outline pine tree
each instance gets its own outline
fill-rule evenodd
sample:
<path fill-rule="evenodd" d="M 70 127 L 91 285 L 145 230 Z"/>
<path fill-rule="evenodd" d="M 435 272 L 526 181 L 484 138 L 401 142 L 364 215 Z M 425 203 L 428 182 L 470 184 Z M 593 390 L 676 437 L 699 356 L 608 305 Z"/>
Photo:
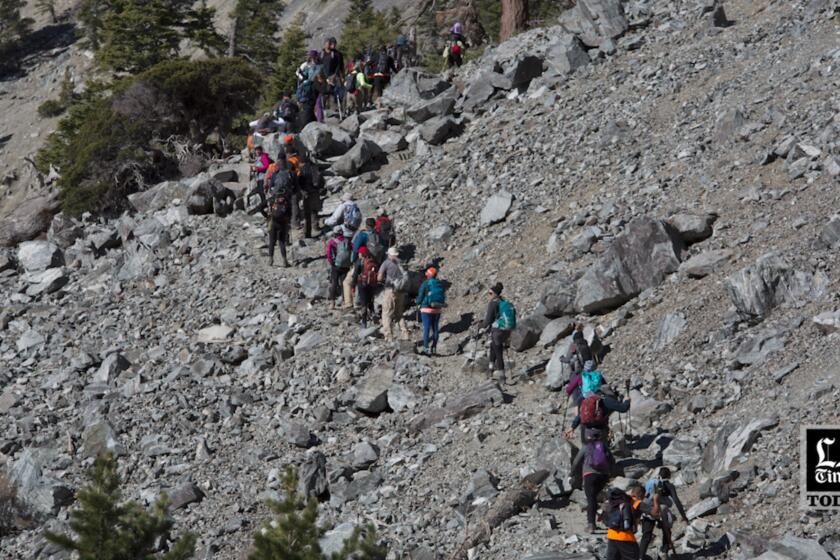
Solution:
<path fill-rule="evenodd" d="M 19 42 L 28 32 L 32 23 L 31 19 L 21 17 L 20 10 L 26 3 L 22 0 L 0 0 L 0 67 L 5 66 L 3 58 L 7 56 L 15 49 Z"/>
<path fill-rule="evenodd" d="M 156 546 L 161 538 L 167 539 L 174 522 L 166 516 L 166 502 L 162 499 L 157 502 L 153 512 L 149 512 L 134 502 L 121 503 L 120 479 L 117 473 L 117 462 L 110 454 L 97 459 L 88 474 L 90 481 L 89 485 L 77 493 L 80 508 L 71 512 L 69 525 L 76 537 L 45 532 L 46 539 L 68 551 L 77 552 L 79 560 L 125 560 L 131 558 L 166 560 L 186 560 L 194 555 L 195 536 L 189 534 L 182 536 L 166 554 L 155 554 Z"/>
<path fill-rule="evenodd" d="M 298 19 L 289 26 L 285 31 L 278 50 L 278 55 L 275 65 L 275 69 L 270 78 L 268 90 L 265 95 L 267 104 L 273 104 L 285 94 L 292 95 L 295 91 L 297 80 L 295 72 L 301 62 L 306 58 L 306 36 L 301 25 L 302 22 Z"/>
<path fill-rule="evenodd" d="M 199 6 L 193 9 L 188 15 L 184 28 L 186 37 L 190 39 L 193 44 L 204 51 L 207 55 L 212 57 L 220 55 L 224 50 L 226 45 L 224 39 L 216 30 L 213 22 L 216 12 L 214 8 L 207 6 L 206 0 L 202 0 Z"/>
<path fill-rule="evenodd" d="M 344 24 L 347 25 L 354 22 L 357 23 L 362 22 L 365 14 L 373 8 L 372 0 L 351 0 L 347 17 L 345 19 Z"/>
<path fill-rule="evenodd" d="M 254 535 L 254 552 L 249 556 L 249 560 L 325 560 L 318 540 L 325 531 L 317 525 L 317 500 L 312 498 L 306 502 L 297 493 L 297 477 L 295 472 L 289 468 L 284 478 L 283 485 L 285 497 L 281 502 L 274 502 L 269 505 L 276 515 L 275 520 L 267 524 Z M 346 560 L 352 557 L 356 560 L 381 560 L 385 558 L 386 552 L 384 548 L 377 545 L 375 531 L 369 526 L 363 539 L 362 531 L 356 530 L 345 543 L 341 551 L 327 560 Z"/>
<path fill-rule="evenodd" d="M 376 10 L 370 6 L 370 0 L 352 0 L 350 11 L 344 21 L 344 26 L 339 46 L 343 51 L 346 57 L 352 57 L 362 53 L 369 49 L 377 50 L 383 45 L 393 44 L 400 33 L 399 23 L 394 21 L 393 12 L 389 14 L 383 11 Z"/>
<path fill-rule="evenodd" d="M 260 71 L 269 72 L 274 68 L 278 53 L 277 42 L 274 37 L 278 21 L 284 9 L 284 2 L 277 0 L 238 0 L 232 15 L 235 20 L 235 55 L 245 58 L 257 66 Z"/>

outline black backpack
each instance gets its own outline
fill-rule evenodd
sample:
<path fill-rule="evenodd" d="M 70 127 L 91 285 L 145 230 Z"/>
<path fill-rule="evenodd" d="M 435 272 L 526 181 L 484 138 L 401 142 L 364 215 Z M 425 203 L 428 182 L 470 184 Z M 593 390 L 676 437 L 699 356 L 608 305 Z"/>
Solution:
<path fill-rule="evenodd" d="M 386 74 L 389 68 L 389 55 L 380 53 L 377 63 L 377 73 L 382 74 Z"/>
<path fill-rule="evenodd" d="M 355 93 L 357 88 L 356 87 L 356 75 L 355 71 L 348 74 L 345 81 L 345 90 L 349 93 Z"/>
<path fill-rule="evenodd" d="M 635 522 L 631 498 L 622 490 L 615 488 L 611 488 L 608 495 L 608 500 L 604 507 L 604 522 L 608 529 L 633 532 L 635 531 Z"/>

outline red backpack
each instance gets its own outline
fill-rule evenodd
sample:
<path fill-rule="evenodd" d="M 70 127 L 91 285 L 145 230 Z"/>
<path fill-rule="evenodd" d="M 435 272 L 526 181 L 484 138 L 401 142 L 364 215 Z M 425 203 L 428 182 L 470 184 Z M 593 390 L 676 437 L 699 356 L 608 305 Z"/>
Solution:
<path fill-rule="evenodd" d="M 580 422 L 585 426 L 604 426 L 608 424 L 608 419 L 602 401 L 601 396 L 597 394 L 592 394 L 583 401 L 580 407 Z"/>
<path fill-rule="evenodd" d="M 377 264 L 374 259 L 365 258 L 362 264 L 362 269 L 359 275 L 358 280 L 359 284 L 367 286 L 375 286 L 378 282 L 378 275 Z"/>

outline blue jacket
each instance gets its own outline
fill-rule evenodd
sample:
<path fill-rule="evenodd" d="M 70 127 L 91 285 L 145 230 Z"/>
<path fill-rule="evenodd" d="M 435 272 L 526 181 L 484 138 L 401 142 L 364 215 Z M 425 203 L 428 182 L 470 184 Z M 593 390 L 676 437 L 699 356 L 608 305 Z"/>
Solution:
<path fill-rule="evenodd" d="M 353 244 L 351 256 L 351 262 L 355 262 L 357 258 L 359 249 L 367 244 L 369 232 L 368 230 L 361 230 L 357 232 L 353 239 Z"/>

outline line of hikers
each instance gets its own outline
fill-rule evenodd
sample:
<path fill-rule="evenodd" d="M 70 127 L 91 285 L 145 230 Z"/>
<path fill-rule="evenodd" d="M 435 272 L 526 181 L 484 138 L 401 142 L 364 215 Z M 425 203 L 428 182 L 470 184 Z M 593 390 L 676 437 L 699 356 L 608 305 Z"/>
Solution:
<path fill-rule="evenodd" d="M 629 380 L 626 385 L 627 397 L 622 400 L 613 388 L 607 384 L 602 373 L 596 369 L 598 353 L 592 351 L 583 333 L 583 325 L 577 325 L 570 348 L 564 360 L 570 367 L 570 376 L 565 391 L 576 410 L 571 426 L 563 435 L 570 441 L 576 428 L 581 427 L 581 446 L 571 465 L 572 476 L 566 483 L 571 489 L 577 472 L 581 473 L 581 485 L 587 501 L 586 510 L 587 532 L 596 532 L 596 521 L 600 495 L 616 472 L 616 461 L 610 449 L 610 443 L 613 439 L 609 420 L 612 413 L 628 413 L 631 405 Z M 666 559 L 672 551 L 676 555 L 672 539 L 672 529 L 675 519 L 672 508 L 676 508 L 684 522 L 688 523 L 687 515 L 674 486 L 670 481 L 671 473 L 667 467 L 660 467 L 657 476 L 648 480 L 644 487 L 635 482 L 625 490 L 610 488 L 607 492 L 607 500 L 602 506 L 601 520 L 607 528 L 607 560 L 637 560 L 646 558 L 647 551 L 653 540 L 655 527 L 662 529 L 661 550 Z M 641 544 L 637 543 L 635 535 L 640 525 L 642 530 Z M 626 446 L 626 427 L 623 442 Z"/>

